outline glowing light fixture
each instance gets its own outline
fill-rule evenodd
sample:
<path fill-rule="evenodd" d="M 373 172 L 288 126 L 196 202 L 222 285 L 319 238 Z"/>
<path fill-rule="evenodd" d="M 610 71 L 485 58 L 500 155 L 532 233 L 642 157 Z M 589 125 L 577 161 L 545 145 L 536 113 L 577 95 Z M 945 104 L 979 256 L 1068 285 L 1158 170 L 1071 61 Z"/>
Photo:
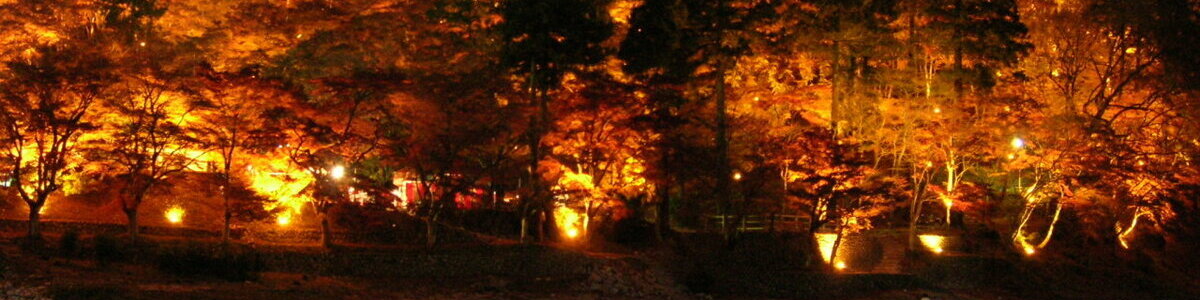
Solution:
<path fill-rule="evenodd" d="M 924 246 L 931 251 L 939 254 L 944 251 L 943 246 L 945 240 L 944 236 L 929 234 L 919 235 L 918 237 L 922 244 Z"/>
<path fill-rule="evenodd" d="M 178 207 L 172 207 L 165 211 L 165 216 L 168 221 L 173 224 L 177 224 L 181 223 L 185 212 L 182 208 Z"/>
<path fill-rule="evenodd" d="M 733 180 L 737 181 L 742 179 L 743 176 L 742 175 L 740 172 L 735 172 L 732 176 Z"/>
<path fill-rule="evenodd" d="M 1011 146 L 1015 149 L 1020 149 L 1024 147 L 1026 142 L 1022 139 L 1018 137 L 1014 137 L 1011 141 Z"/>
<path fill-rule="evenodd" d="M 1024 250 L 1024 253 L 1028 256 L 1034 255 L 1036 251 L 1032 245 L 1025 245 L 1023 246 Z"/>
<path fill-rule="evenodd" d="M 334 166 L 330 171 L 330 174 L 331 178 L 336 179 L 340 179 L 344 177 L 345 175 L 345 168 L 340 165 L 336 165 L 338 166 Z"/>
<path fill-rule="evenodd" d="M 568 238 L 573 239 L 580 235 L 583 223 L 584 215 L 570 208 L 560 204 L 554 211 L 555 219 L 561 229 L 563 234 Z"/>

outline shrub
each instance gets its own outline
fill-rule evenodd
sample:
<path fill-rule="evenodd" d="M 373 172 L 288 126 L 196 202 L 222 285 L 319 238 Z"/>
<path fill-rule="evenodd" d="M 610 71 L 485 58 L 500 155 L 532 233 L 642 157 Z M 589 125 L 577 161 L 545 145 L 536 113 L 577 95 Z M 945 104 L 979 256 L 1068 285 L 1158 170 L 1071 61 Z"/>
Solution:
<path fill-rule="evenodd" d="M 162 247 L 159 252 L 157 265 L 160 270 L 178 275 L 211 277 L 234 281 L 243 281 L 257 279 L 258 273 L 264 270 L 265 266 L 260 255 L 252 249 L 226 245 L 215 247 L 209 247 L 196 243 L 188 243 L 181 246 L 173 247 Z"/>
<path fill-rule="evenodd" d="M 59 249 L 63 256 L 73 256 L 78 253 L 79 245 L 78 243 L 79 237 L 78 231 L 71 229 L 63 233 L 60 238 L 59 245 Z"/>

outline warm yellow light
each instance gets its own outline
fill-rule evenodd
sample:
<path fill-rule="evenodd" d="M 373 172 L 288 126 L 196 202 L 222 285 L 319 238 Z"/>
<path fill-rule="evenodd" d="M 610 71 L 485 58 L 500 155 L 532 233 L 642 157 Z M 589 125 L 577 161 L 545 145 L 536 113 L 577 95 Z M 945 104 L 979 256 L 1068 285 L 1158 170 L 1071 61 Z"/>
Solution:
<path fill-rule="evenodd" d="M 1015 159 L 1015 155 L 1013 154 L 1008 154 L 1007 157 L 1008 160 L 1012 160 Z"/>
<path fill-rule="evenodd" d="M 289 220 L 296 216 L 301 215 L 302 208 L 311 203 L 312 199 L 305 191 L 314 180 L 313 174 L 308 170 L 303 169 L 292 163 L 283 152 L 283 150 L 261 156 L 251 156 L 245 172 L 248 182 L 248 187 L 257 194 L 271 200 L 263 204 L 263 210 L 276 211 L 276 216 L 286 215 Z M 282 145 L 287 149 L 291 145 Z"/>
<path fill-rule="evenodd" d="M 733 175 L 733 180 L 737 181 L 742 179 L 743 176 L 742 175 L 740 172 L 735 172 Z"/>
<path fill-rule="evenodd" d="M 286 226 L 290 224 L 291 218 L 289 214 L 282 214 L 276 217 L 276 223 L 281 226 Z"/>
<path fill-rule="evenodd" d="M 843 261 L 839 261 L 835 263 L 835 268 L 839 270 L 842 270 L 846 269 L 847 266 L 846 265 Z"/>
<path fill-rule="evenodd" d="M 1016 149 L 1020 149 L 1024 147 L 1026 142 L 1022 139 L 1018 137 L 1014 137 L 1011 141 L 1010 143 L 1012 147 Z"/>
<path fill-rule="evenodd" d="M 926 161 L 925 163 L 925 167 L 928 168 L 932 167 L 933 165 L 934 164 L 930 161 Z"/>
<path fill-rule="evenodd" d="M 172 207 L 165 211 L 165 216 L 167 220 L 171 223 L 176 224 L 181 223 L 185 212 L 182 208 L 178 207 Z"/>
<path fill-rule="evenodd" d="M 834 242 L 838 239 L 836 234 L 826 233 L 822 233 L 820 234 L 816 234 L 817 243 L 822 256 L 823 260 L 828 263 L 832 258 Z"/>
<path fill-rule="evenodd" d="M 1053 69 L 1055 70 L 1052 70 L 1051 74 L 1053 77 L 1057 77 L 1060 76 L 1060 73 L 1058 69 Z"/>
<path fill-rule="evenodd" d="M 1031 255 L 1035 254 L 1036 251 L 1032 245 L 1024 245 L 1024 251 L 1026 255 Z"/>
<path fill-rule="evenodd" d="M 943 244 L 945 240 L 944 236 L 929 234 L 924 235 L 919 235 L 918 237 L 922 244 L 924 246 L 931 251 L 939 254 L 944 251 Z"/>
<path fill-rule="evenodd" d="M 334 166 L 330 171 L 330 174 L 331 178 L 336 179 L 340 179 L 344 177 L 345 175 L 345 168 L 340 165 L 336 165 L 338 166 Z"/>
<path fill-rule="evenodd" d="M 933 112 L 936 114 L 940 114 L 942 111 L 943 110 L 939 107 L 934 107 Z"/>
<path fill-rule="evenodd" d="M 1130 54 L 1134 54 L 1136 53 L 1138 49 L 1135 47 L 1130 47 L 1125 49 L 1125 53 Z"/>
<path fill-rule="evenodd" d="M 572 209 L 564 205 L 560 205 L 554 209 L 555 220 L 565 236 L 569 238 L 574 239 L 580 234 L 583 220 L 583 215 Z"/>
<path fill-rule="evenodd" d="M 756 102 L 761 100 L 760 97 L 756 96 L 754 98 L 753 96 L 753 101 L 757 101 Z"/>

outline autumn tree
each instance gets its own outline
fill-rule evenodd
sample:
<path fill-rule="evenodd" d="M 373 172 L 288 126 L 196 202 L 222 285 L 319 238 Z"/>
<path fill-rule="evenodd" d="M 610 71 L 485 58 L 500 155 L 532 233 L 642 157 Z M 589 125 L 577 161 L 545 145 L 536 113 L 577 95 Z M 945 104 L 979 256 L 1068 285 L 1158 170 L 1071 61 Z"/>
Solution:
<path fill-rule="evenodd" d="M 928 2 L 926 14 L 931 18 L 926 25 L 932 32 L 927 35 L 930 42 L 951 53 L 954 95 L 955 101 L 961 101 L 967 86 L 986 88 L 993 78 L 995 68 L 1014 64 L 1020 56 L 1029 51 L 1032 45 L 1022 40 L 1027 30 L 1020 20 L 1015 1 L 948 0 Z"/>
<path fill-rule="evenodd" d="M 190 104 L 198 108 L 193 113 L 203 121 L 196 124 L 196 129 L 202 133 L 204 144 L 210 147 L 219 155 L 221 160 L 218 172 L 220 174 L 223 217 L 222 239 L 227 241 L 230 236 L 230 224 L 235 212 L 231 200 L 231 191 L 239 173 L 237 167 L 244 164 L 251 157 L 249 152 L 277 146 L 275 142 L 281 138 L 278 133 L 266 126 L 267 115 L 274 107 L 273 100 L 290 97 L 273 84 L 242 74 L 218 72 L 207 68 L 201 68 L 197 77 L 198 87 L 189 92 L 197 98 Z"/>
<path fill-rule="evenodd" d="M 110 61 L 95 49 L 78 41 L 59 46 L 46 46 L 34 48 L 32 57 L 12 59 L 6 62 L 7 71 L 4 75 L 3 90 L 4 111 L 2 115 L 5 142 L 9 148 L 6 155 L 11 164 L 6 168 L 14 188 L 29 208 L 29 236 L 40 237 L 39 220 L 42 207 L 53 194 L 63 188 L 65 175 L 78 171 L 80 138 L 85 133 L 96 128 L 89 114 L 113 80 Z"/>
<path fill-rule="evenodd" d="M 630 29 L 619 54 L 628 63 L 624 71 L 642 76 L 643 84 L 689 84 L 689 88 L 699 88 L 711 83 L 712 88 L 705 95 L 713 98 L 714 119 L 712 129 L 715 137 L 714 156 L 716 162 L 712 178 L 715 182 L 715 198 L 720 203 L 722 216 L 731 213 L 731 186 L 732 174 L 729 158 L 729 122 L 727 114 L 727 74 L 738 57 L 751 53 L 751 44 L 762 36 L 758 26 L 774 12 L 772 4 L 767 2 L 747 1 L 648 1 L 632 12 Z M 652 91 L 651 95 L 667 96 L 653 101 L 669 101 L 671 93 L 660 94 Z M 733 227 L 724 228 L 726 238 L 732 238 Z M 668 104 L 660 109 L 671 108 Z"/>
<path fill-rule="evenodd" d="M 602 10 L 608 1 L 602 0 L 573 0 L 553 1 L 517 0 L 502 2 L 499 9 L 502 21 L 497 28 L 503 47 L 500 55 L 502 64 L 515 74 L 525 77 L 524 83 L 529 92 L 528 106 L 537 108 L 531 117 L 527 137 L 530 156 L 529 177 L 529 196 L 523 198 L 519 209 L 522 221 L 521 240 L 526 240 L 529 213 L 540 212 L 543 220 L 552 220 L 550 201 L 542 177 L 540 164 L 547 152 L 543 150 L 542 139 L 552 124 L 549 105 L 552 91 L 558 88 L 562 76 L 574 68 L 599 62 L 606 55 L 601 45 L 612 33 L 612 26 L 608 17 Z M 539 226 L 539 236 L 544 238 L 545 227 L 554 223 L 546 222 Z"/>
<path fill-rule="evenodd" d="M 567 77 L 564 81 L 564 88 L 577 92 L 562 98 L 555 112 L 559 117 L 554 131 L 547 134 L 546 142 L 551 148 L 547 165 L 554 169 L 548 171 L 557 182 L 552 189 L 560 205 L 583 213 L 579 224 L 571 224 L 577 235 L 587 238 L 592 221 L 600 212 L 616 208 L 619 200 L 644 197 L 654 190 L 656 186 L 646 180 L 647 165 L 643 160 L 647 155 L 651 132 L 636 124 L 643 111 L 643 107 L 637 97 L 628 97 L 631 86 L 619 82 L 602 72 L 581 72 Z"/>
<path fill-rule="evenodd" d="M 130 238 L 136 240 L 138 236 L 138 209 L 151 190 L 163 184 L 170 178 L 184 171 L 195 163 L 203 151 L 187 123 L 193 110 L 180 95 L 173 92 L 170 86 L 159 78 L 134 77 L 119 85 L 120 90 L 105 101 L 113 113 L 104 119 L 108 134 L 98 149 L 99 158 L 116 168 L 103 168 L 120 181 L 117 195 L 128 220 Z"/>

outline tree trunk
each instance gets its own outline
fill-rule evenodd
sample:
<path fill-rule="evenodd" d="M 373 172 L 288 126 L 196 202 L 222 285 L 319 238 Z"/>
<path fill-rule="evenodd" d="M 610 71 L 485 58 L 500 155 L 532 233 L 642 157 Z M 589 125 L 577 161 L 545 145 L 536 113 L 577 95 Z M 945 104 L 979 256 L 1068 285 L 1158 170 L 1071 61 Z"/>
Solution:
<path fill-rule="evenodd" d="M 222 192 L 224 200 L 223 217 L 222 242 L 228 242 L 230 238 L 230 233 L 231 215 L 229 194 L 229 183 L 227 177 L 225 185 Z"/>
<path fill-rule="evenodd" d="M 960 104 L 963 97 L 964 83 L 963 76 L 964 78 L 963 69 L 963 51 L 961 46 L 956 46 L 954 53 L 954 58 L 955 72 L 956 74 L 954 82 L 955 99 L 956 103 L 954 104 Z"/>
<path fill-rule="evenodd" d="M 527 242 L 528 222 L 528 213 L 520 213 L 521 217 L 520 218 L 520 235 L 519 242 L 523 243 Z"/>
<path fill-rule="evenodd" d="M 132 209 L 125 209 L 125 213 L 127 217 L 128 221 L 128 231 L 130 238 L 132 242 L 137 242 L 138 238 L 139 231 L 138 224 L 138 220 L 137 216 L 138 212 L 136 208 Z"/>
<path fill-rule="evenodd" d="M 326 248 L 331 248 L 333 245 L 333 240 L 331 227 L 327 213 L 321 213 L 321 228 L 322 226 L 321 242 L 322 246 Z"/>
<path fill-rule="evenodd" d="M 908 229 L 908 251 L 915 251 L 917 238 L 916 227 L 918 221 L 921 214 L 921 200 L 926 183 L 923 172 L 922 175 L 921 181 L 917 183 L 914 192 L 914 196 L 910 205 L 910 217 Z"/>
<path fill-rule="evenodd" d="M 539 163 L 535 162 L 534 169 L 536 194 L 539 195 L 538 200 L 541 205 L 541 214 L 539 230 L 539 240 L 543 241 L 547 241 L 547 232 L 558 232 L 557 224 L 553 213 L 555 209 L 554 204 L 554 200 L 551 194 L 546 192 L 541 182 L 541 177 L 537 167 Z M 540 160 L 541 156 L 541 135 L 546 133 L 551 125 L 551 123 L 548 105 L 550 100 L 547 92 L 544 88 L 540 93 L 539 101 L 540 121 L 541 125 L 538 131 L 538 155 L 535 160 Z"/>
<path fill-rule="evenodd" d="M 670 233 L 671 229 L 670 212 L 670 197 L 669 184 L 664 180 L 657 189 L 656 192 L 658 195 L 657 216 L 658 222 L 656 228 L 656 234 L 659 242 L 663 242 Z"/>
<path fill-rule="evenodd" d="M 426 236 L 426 248 L 433 248 L 436 243 L 437 239 L 435 227 L 435 216 L 430 216 L 425 218 Z"/>
<path fill-rule="evenodd" d="M 232 141 L 237 141 L 238 131 L 234 130 L 231 134 L 230 147 L 226 148 L 224 152 L 222 181 L 223 213 L 223 217 L 222 242 L 228 242 L 230 238 L 231 213 L 230 200 L 229 195 L 232 183 L 232 163 L 238 145 Z"/>
<path fill-rule="evenodd" d="M 716 99 L 716 139 L 717 171 L 717 195 L 722 206 L 723 232 L 725 241 L 731 241 L 734 227 L 728 225 L 727 219 L 732 208 L 730 187 L 731 185 L 731 179 L 730 168 L 728 160 L 728 149 L 729 145 L 728 134 L 728 124 L 726 118 L 725 73 L 725 69 L 724 62 L 718 62 L 715 93 Z"/>
<path fill-rule="evenodd" d="M 542 242 L 546 242 L 547 240 L 546 232 L 547 227 L 552 226 L 548 223 L 550 223 L 551 217 L 549 217 L 549 211 L 543 209 L 538 212 L 538 240 Z"/>
<path fill-rule="evenodd" d="M 29 209 L 28 237 L 35 239 L 41 239 L 40 223 L 40 211 L 43 205 L 39 204 L 34 205 L 30 205 Z"/>
<path fill-rule="evenodd" d="M 836 266 L 837 264 L 837 254 L 844 235 L 844 226 L 840 219 L 838 222 L 838 227 L 835 240 L 832 246 L 832 251 L 831 249 L 829 264 Z"/>

